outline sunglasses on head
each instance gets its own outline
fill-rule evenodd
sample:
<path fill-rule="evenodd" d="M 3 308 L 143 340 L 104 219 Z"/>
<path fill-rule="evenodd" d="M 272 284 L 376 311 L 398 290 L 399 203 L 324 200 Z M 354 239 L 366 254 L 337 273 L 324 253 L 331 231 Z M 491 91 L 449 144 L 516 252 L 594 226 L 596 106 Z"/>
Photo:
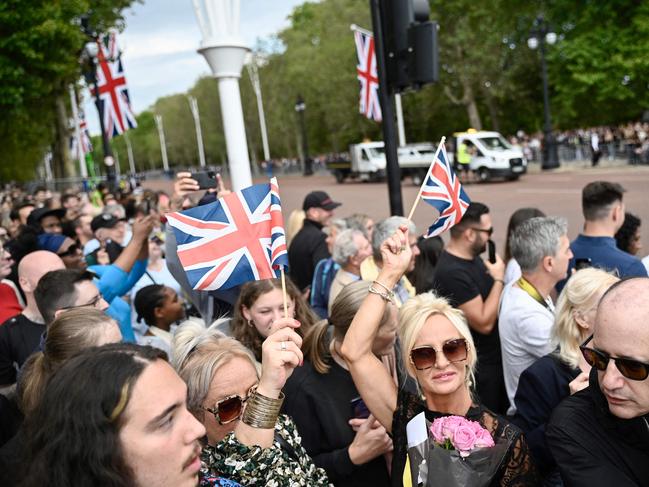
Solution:
<path fill-rule="evenodd" d="M 77 244 L 72 244 L 67 250 L 58 254 L 57 255 L 62 258 L 64 257 L 68 257 L 76 255 L 80 248 Z"/>
<path fill-rule="evenodd" d="M 649 364 L 644 363 L 631 359 L 612 357 L 607 353 L 593 348 L 585 347 L 592 340 L 593 336 L 592 334 L 580 347 L 583 357 L 590 366 L 595 368 L 600 371 L 606 370 L 610 360 L 614 360 L 616 367 L 623 376 L 629 379 L 639 381 L 645 380 L 649 375 Z"/>
<path fill-rule="evenodd" d="M 255 387 L 254 385 L 248 392 L 248 394 L 243 398 L 238 395 L 232 395 L 218 401 L 214 408 L 202 407 L 204 410 L 213 414 L 216 420 L 221 426 L 232 422 L 240 418 L 243 411 L 243 407 L 245 403 L 250 397 Z"/>
<path fill-rule="evenodd" d="M 432 367 L 436 364 L 437 351 L 431 346 L 424 346 L 411 350 L 410 355 L 410 360 L 417 370 L 424 370 Z M 462 361 L 467 359 L 469 349 L 465 339 L 452 339 L 443 344 L 441 351 L 449 362 L 453 363 Z"/>

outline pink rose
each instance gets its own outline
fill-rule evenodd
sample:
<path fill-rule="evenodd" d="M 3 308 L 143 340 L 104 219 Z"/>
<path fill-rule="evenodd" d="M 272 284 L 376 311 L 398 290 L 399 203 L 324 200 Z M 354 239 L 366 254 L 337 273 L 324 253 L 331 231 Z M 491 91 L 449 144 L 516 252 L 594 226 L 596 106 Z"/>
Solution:
<path fill-rule="evenodd" d="M 453 433 L 452 442 L 455 449 L 459 451 L 461 456 L 464 457 L 468 456 L 471 450 L 475 447 L 476 435 L 473 426 L 465 423 L 457 427 Z"/>
<path fill-rule="evenodd" d="M 440 444 L 443 444 L 445 440 L 442 430 L 443 430 L 444 418 L 436 418 L 430 427 L 430 431 L 433 436 L 434 441 Z"/>
<path fill-rule="evenodd" d="M 442 431 L 443 435 L 447 438 L 452 439 L 454 433 L 459 426 L 464 424 L 468 421 L 464 417 L 458 416 L 448 416 L 443 418 L 443 426 Z"/>
<path fill-rule="evenodd" d="M 489 448 L 495 446 L 494 440 L 489 432 L 485 429 L 480 426 L 479 423 L 475 423 L 479 426 L 479 430 L 476 431 L 476 437 L 475 448 L 482 448 L 486 447 Z"/>

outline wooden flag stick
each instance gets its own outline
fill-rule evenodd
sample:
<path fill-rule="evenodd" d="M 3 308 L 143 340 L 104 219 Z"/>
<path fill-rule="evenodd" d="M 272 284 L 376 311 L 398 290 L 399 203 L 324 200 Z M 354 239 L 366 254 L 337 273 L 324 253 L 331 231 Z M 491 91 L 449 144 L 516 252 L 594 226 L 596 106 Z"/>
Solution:
<path fill-rule="evenodd" d="M 283 300 L 284 318 L 288 318 L 288 309 L 287 296 L 285 278 L 284 268 L 282 266 L 280 269 L 282 286 Z"/>
<path fill-rule="evenodd" d="M 436 160 L 442 147 L 445 142 L 445 136 L 442 136 L 435 153 L 433 160 L 425 177 L 424 177 L 417 196 L 412 206 L 407 219 L 411 221 L 416 208 L 420 199 L 423 188 L 426 183 L 427 176 Z"/>

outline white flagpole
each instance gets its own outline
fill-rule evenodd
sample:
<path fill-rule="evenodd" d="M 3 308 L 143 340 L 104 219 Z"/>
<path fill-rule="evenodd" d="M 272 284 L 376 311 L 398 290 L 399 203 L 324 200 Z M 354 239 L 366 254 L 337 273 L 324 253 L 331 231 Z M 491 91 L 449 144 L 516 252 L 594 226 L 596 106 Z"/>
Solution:
<path fill-rule="evenodd" d="M 397 93 L 394 96 L 395 100 L 395 104 L 397 120 L 399 147 L 402 147 L 406 145 L 405 131 L 404 124 L 402 106 L 401 98 L 401 94 Z"/>
<path fill-rule="evenodd" d="M 194 120 L 196 132 L 197 142 L 199 154 L 199 162 L 201 167 L 205 167 L 206 163 L 205 158 L 203 141 L 202 136 L 202 132 L 200 122 L 200 115 L 197 100 L 194 96 L 189 96 L 188 98 L 189 100 L 190 108 Z"/>
<path fill-rule="evenodd" d="M 408 216 L 408 220 L 411 221 L 415 210 L 417 206 L 420 199 L 423 188 L 426 183 L 427 177 L 424 177 L 416 198 L 413 204 Z M 437 159 L 439 153 L 445 142 L 445 136 L 442 136 L 437 148 L 431 165 L 428 170 L 427 175 L 430 172 L 433 165 Z"/>
<path fill-rule="evenodd" d="M 127 148 L 127 152 L 129 163 L 130 172 L 133 176 L 136 172 L 136 171 L 132 147 L 130 140 L 128 136 L 128 131 L 126 131 L 125 133 L 124 131 L 124 136 Z"/>
<path fill-rule="evenodd" d="M 253 54 L 251 57 L 250 62 L 246 65 L 248 70 L 249 75 L 257 100 L 258 114 L 260 122 L 260 126 L 264 156 L 264 160 L 268 163 L 270 159 L 269 146 L 268 141 L 266 124 L 261 90 L 258 72 L 257 57 Z"/>
<path fill-rule="evenodd" d="M 165 172 L 169 172 L 169 168 L 167 154 L 165 138 L 163 125 L 162 116 L 158 114 L 155 115 L 155 120 L 158 131 L 160 143 L 163 164 L 163 168 Z"/>
<path fill-rule="evenodd" d="M 77 156 L 79 164 L 80 175 L 83 179 L 87 179 L 88 175 L 85 160 L 85 153 L 84 153 L 79 124 L 79 113 L 74 86 L 70 83 L 69 90 L 71 102 L 72 113 L 74 122 L 75 136 L 77 148 Z"/>

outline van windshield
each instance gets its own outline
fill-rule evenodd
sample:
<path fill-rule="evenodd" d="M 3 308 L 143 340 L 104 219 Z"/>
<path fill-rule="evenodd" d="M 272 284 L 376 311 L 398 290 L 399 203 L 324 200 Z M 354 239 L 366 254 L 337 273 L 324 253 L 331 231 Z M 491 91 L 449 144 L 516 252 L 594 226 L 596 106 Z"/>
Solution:
<path fill-rule="evenodd" d="M 380 157 L 384 154 L 384 148 L 382 147 L 369 147 L 371 148 L 366 148 L 371 158 L 375 158 Z"/>
<path fill-rule="evenodd" d="M 490 136 L 488 137 L 480 137 L 479 139 L 482 144 L 489 150 L 502 151 L 509 150 L 513 147 L 501 136 Z"/>

